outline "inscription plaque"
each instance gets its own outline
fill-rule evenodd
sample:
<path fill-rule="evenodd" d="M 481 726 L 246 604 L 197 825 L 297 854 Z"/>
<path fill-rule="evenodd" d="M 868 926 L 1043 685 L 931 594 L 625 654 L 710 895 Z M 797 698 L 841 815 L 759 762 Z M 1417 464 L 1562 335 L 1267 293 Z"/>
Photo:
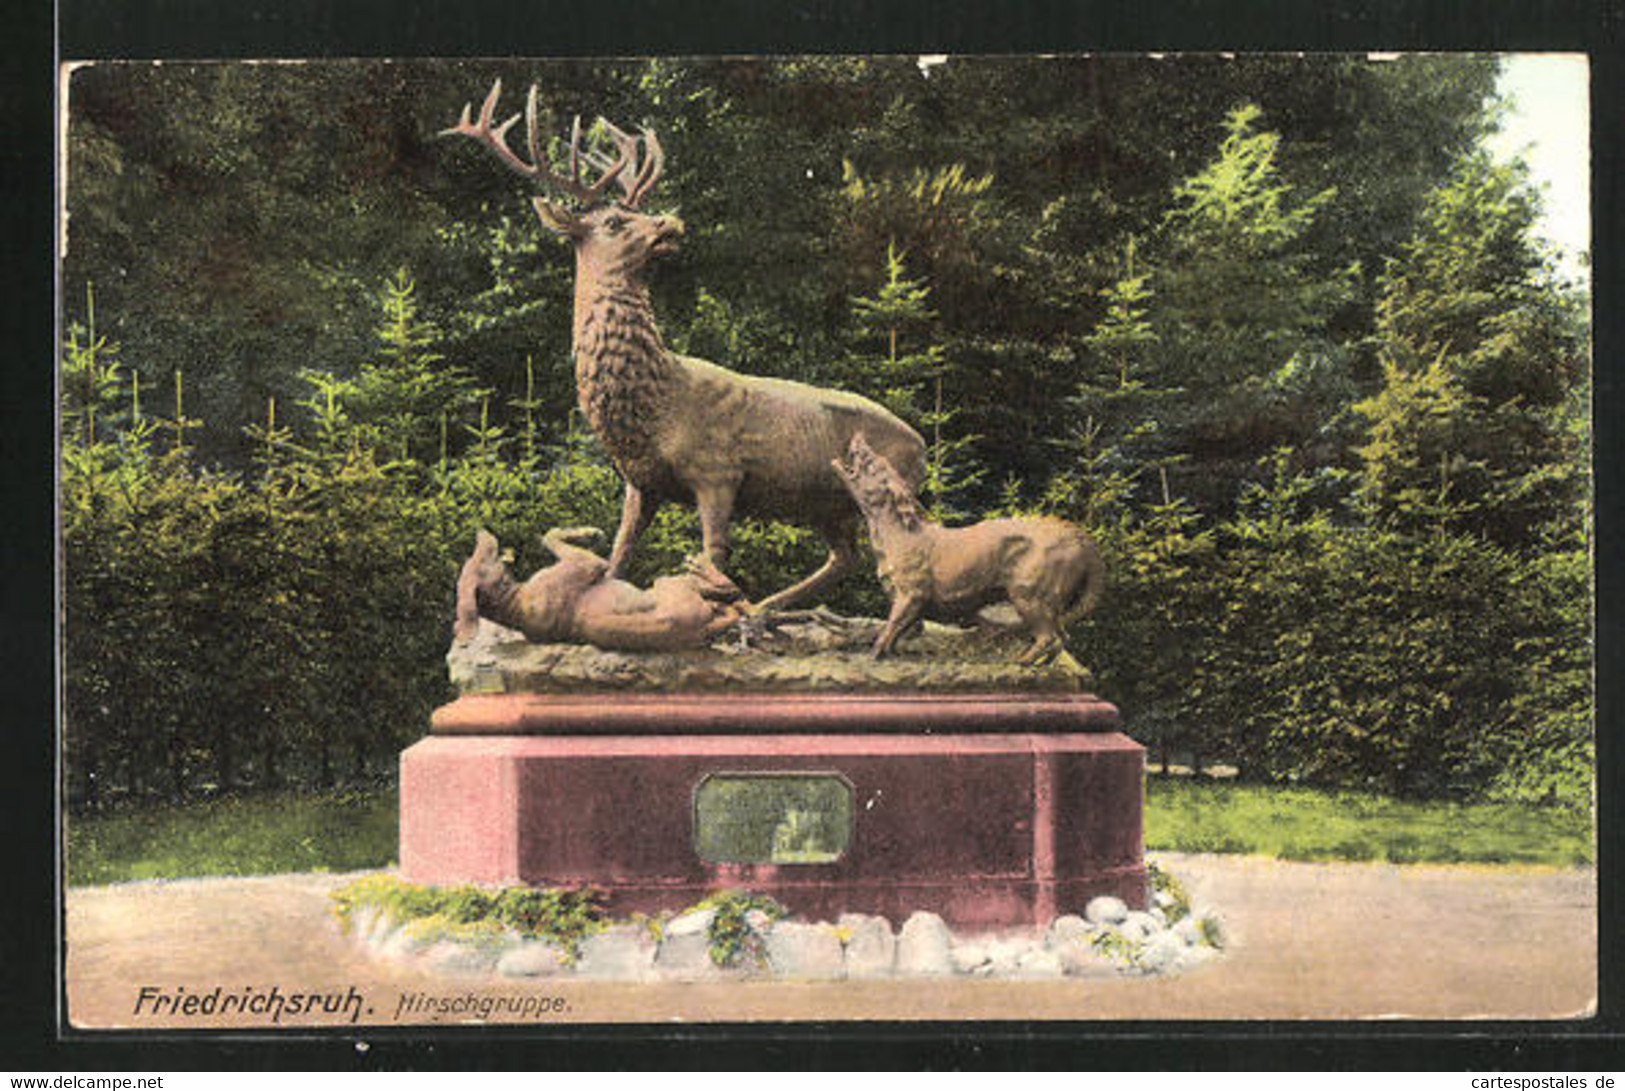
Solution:
<path fill-rule="evenodd" d="M 711 864 L 817 864 L 834 862 L 846 851 L 851 839 L 854 809 L 852 785 L 838 773 L 724 773 L 708 775 L 694 791 L 695 848 L 700 857 Z"/>

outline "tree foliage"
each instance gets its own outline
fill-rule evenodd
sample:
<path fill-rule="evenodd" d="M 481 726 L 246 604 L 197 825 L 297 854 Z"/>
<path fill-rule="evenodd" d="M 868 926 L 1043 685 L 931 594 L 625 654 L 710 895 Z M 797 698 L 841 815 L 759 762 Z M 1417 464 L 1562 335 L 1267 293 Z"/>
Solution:
<path fill-rule="evenodd" d="M 1507 546 L 1529 543 L 1540 527 L 1555 520 L 1572 520 L 1583 486 L 1587 405 L 1580 303 L 1553 281 L 1532 235 L 1536 197 L 1518 171 L 1472 155 L 1429 200 L 1415 234 L 1390 263 L 1377 306 L 1377 342 L 1384 371 L 1381 389 L 1353 407 L 1368 424 L 1369 441 L 1357 450 L 1361 463 L 1360 495 L 1384 515 L 1414 525 L 1447 517 Z"/>
<path fill-rule="evenodd" d="M 1584 802 L 1590 793 L 1589 425 L 1583 292 L 1558 281 L 1533 237 L 1539 198 L 1521 172 L 1476 151 L 1495 119 L 1493 58 L 1453 54 L 1377 62 L 1354 56 L 957 58 L 923 73 L 909 58 L 91 65 L 71 75 L 62 448 L 67 746 L 73 798 L 81 801 L 374 776 L 444 695 L 442 661 L 454 574 L 477 526 L 489 526 L 534 569 L 547 526 L 615 523 L 618 483 L 574 407 L 570 250 L 537 228 L 515 182 L 470 148 L 434 136 L 499 75 L 510 88 L 536 81 L 554 153 L 573 113 L 658 129 L 669 166 L 651 202 L 688 223 L 684 248 L 649 271 L 666 342 L 739 370 L 849 388 L 886 402 L 928 437 L 927 501 L 943 520 L 1044 511 L 1084 521 L 1108 553 L 1113 588 L 1073 642 L 1140 737 L 1236 762 L 1247 777 Z M 758 595 L 816 567 L 822 548 L 798 528 L 750 523 L 737 527 L 733 574 Z M 698 544 L 693 512 L 667 508 L 639 548 L 633 579 L 668 571 Z M 837 608 L 879 610 L 879 587 L 869 575 L 840 589 Z"/>

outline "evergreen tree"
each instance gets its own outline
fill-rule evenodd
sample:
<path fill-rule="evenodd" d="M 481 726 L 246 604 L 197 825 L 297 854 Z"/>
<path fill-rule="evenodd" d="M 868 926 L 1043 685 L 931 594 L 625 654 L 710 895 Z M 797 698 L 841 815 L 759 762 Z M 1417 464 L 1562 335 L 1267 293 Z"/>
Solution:
<path fill-rule="evenodd" d="M 921 495 L 930 516 L 939 521 L 956 521 L 968 513 L 957 504 L 966 490 L 978 483 L 984 472 L 967 463 L 965 452 L 978 436 L 948 436 L 944 430 L 960 414 L 944 402 L 945 353 L 941 345 L 928 343 L 921 352 L 899 352 L 899 332 L 922 331 L 937 317 L 929 302 L 931 289 L 924 279 L 908 279 L 903 254 L 888 242 L 884 281 L 876 295 L 853 297 L 853 314 L 860 328 L 885 337 L 886 353 L 872 370 L 880 373 L 876 396 L 896 412 L 920 426 L 927 444 Z M 860 369 L 868 359 L 859 356 Z"/>
<path fill-rule="evenodd" d="M 1161 222 L 1155 261 L 1153 326 L 1160 341 L 1158 382 L 1187 392 L 1164 422 L 1165 454 L 1186 457 L 1177 491 L 1189 492 L 1205 510 L 1224 507 L 1234 486 L 1267 451 L 1307 440 L 1332 419 L 1351 394 L 1342 350 L 1327 336 L 1327 322 L 1350 292 L 1350 270 L 1318 274 L 1304 240 L 1307 230 L 1337 194 L 1331 187 L 1300 199 L 1278 169 L 1279 135 L 1255 130 L 1261 111 L 1251 104 L 1234 108 L 1225 120 L 1225 135 L 1213 160 L 1174 187 L 1172 207 Z"/>
<path fill-rule="evenodd" d="M 875 295 L 851 297 L 852 315 L 860 331 L 868 337 L 882 336 L 886 350 L 878 357 L 868 353 L 858 354 L 850 371 L 856 388 L 875 397 L 905 419 L 921 424 L 920 388 L 930 383 L 940 393 L 944 356 L 942 347 L 932 343 L 919 352 L 899 352 L 900 333 L 906 339 L 917 333 L 922 335 L 937 315 L 928 302 L 932 291 L 924 279 L 908 279 L 903 255 L 893 242 L 888 242 L 882 283 Z"/>
<path fill-rule="evenodd" d="M 1186 391 L 1154 385 L 1159 370 L 1155 356 L 1161 340 L 1150 317 L 1155 301 L 1151 273 L 1137 266 L 1135 241 L 1131 238 L 1125 248 L 1120 279 L 1100 291 L 1106 313 L 1083 340 L 1091 369 L 1068 400 L 1074 409 L 1076 425 L 1062 445 L 1077 456 L 1076 469 L 1061 475 L 1066 491 L 1083 490 L 1077 504 L 1086 523 L 1094 523 L 1102 506 L 1133 493 L 1137 480 L 1150 471 L 1165 482 L 1168 470 L 1185 456 L 1170 452 L 1160 424 L 1178 406 Z"/>
<path fill-rule="evenodd" d="M 440 456 L 440 422 L 448 419 L 459 422 L 478 400 L 473 377 L 463 368 L 448 364 L 436 348 L 442 337 L 435 325 L 421 317 L 414 280 L 402 267 L 384 284 L 381 305 L 383 319 L 376 332 L 379 345 L 378 358 L 363 364 L 345 401 L 355 427 L 365 430 L 368 445 L 376 445 L 386 457 L 405 467 L 429 467 Z"/>
<path fill-rule="evenodd" d="M 1585 374 L 1581 320 L 1573 301 L 1556 282 L 1532 234 L 1538 203 L 1518 168 L 1496 165 L 1480 153 L 1465 160 L 1454 178 L 1433 195 L 1415 236 L 1386 270 L 1377 313 L 1377 343 L 1384 369 L 1383 389 L 1355 407 L 1369 429 L 1361 458 L 1360 497 L 1378 513 L 1410 526 L 1449 520 L 1504 545 L 1529 545 L 1541 525 L 1572 515 L 1585 492 Z"/>

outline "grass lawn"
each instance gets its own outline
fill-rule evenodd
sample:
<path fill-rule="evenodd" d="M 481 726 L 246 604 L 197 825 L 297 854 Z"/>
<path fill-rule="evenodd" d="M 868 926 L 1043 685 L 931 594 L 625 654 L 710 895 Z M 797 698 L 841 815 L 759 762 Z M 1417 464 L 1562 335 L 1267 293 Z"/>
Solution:
<path fill-rule="evenodd" d="M 1294 860 L 1580 865 L 1592 861 L 1592 823 L 1588 813 L 1518 804 L 1468 804 L 1400 800 L 1373 794 L 1264 786 L 1177 778 L 1148 777 L 1144 838 L 1148 850 L 1258 854 Z"/>
<path fill-rule="evenodd" d="M 1149 851 L 1249 853 L 1304 860 L 1513 863 L 1571 866 L 1592 860 L 1591 820 L 1587 814 L 1531 806 L 1400 801 L 1374 795 L 1153 777 L 1148 780 L 1144 838 Z M 309 796 L 278 795 L 228 799 L 179 807 L 156 807 L 67 820 L 68 881 L 74 886 L 140 879 L 330 870 L 343 871 L 387 866 L 397 858 L 395 791 L 390 790 Z"/>
<path fill-rule="evenodd" d="M 228 798 L 190 805 L 149 807 L 80 818 L 67 816 L 67 872 L 69 885 L 88 885 L 129 880 L 210 875 L 249 875 L 302 871 L 344 871 L 387 866 L 397 857 L 397 811 L 395 790 L 304 795 L 280 794 Z"/>

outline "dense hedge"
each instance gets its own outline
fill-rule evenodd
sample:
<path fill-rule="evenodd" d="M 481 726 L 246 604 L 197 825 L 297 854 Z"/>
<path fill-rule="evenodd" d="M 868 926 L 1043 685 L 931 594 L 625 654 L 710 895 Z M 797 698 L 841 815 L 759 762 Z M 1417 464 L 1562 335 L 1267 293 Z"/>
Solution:
<path fill-rule="evenodd" d="M 1580 548 L 1525 559 L 1468 534 L 1411 534 L 1318 518 L 1276 523 L 1244 513 L 1202 535 L 1159 533 L 1143 524 L 1102 534 L 1115 579 L 1110 595 L 1079 638 L 1105 692 L 1121 702 L 1137 736 L 1156 746 L 1232 763 L 1251 779 L 1371 788 L 1407 795 L 1514 798 L 1586 806 L 1592 791 L 1589 563 Z"/>
<path fill-rule="evenodd" d="M 439 488 L 406 468 L 381 466 L 370 450 L 351 451 L 334 460 L 307 459 L 244 478 L 218 477 L 195 468 L 184 452 L 161 455 L 104 445 L 67 460 L 64 483 L 64 720 L 70 801 L 86 807 L 128 797 L 179 798 L 238 787 L 329 786 L 388 776 L 398 750 L 421 735 L 431 709 L 451 696 L 443 660 L 450 638 L 456 574 L 479 526 L 489 527 L 515 555 L 514 570 L 523 574 L 550 561 L 539 544 L 548 527 L 589 523 L 614 527 L 620 482 L 605 465 L 568 455 L 549 468 L 531 470 L 477 453 L 450 465 Z M 824 550 L 809 534 L 789 528 L 747 525 L 739 536 L 737 572 L 744 584 L 768 590 L 784 573 L 811 570 Z M 698 548 L 692 514 L 669 508 L 647 535 L 631 577 L 643 582 Z M 857 579 L 837 604 L 849 610 L 881 606 L 872 580 Z"/>

